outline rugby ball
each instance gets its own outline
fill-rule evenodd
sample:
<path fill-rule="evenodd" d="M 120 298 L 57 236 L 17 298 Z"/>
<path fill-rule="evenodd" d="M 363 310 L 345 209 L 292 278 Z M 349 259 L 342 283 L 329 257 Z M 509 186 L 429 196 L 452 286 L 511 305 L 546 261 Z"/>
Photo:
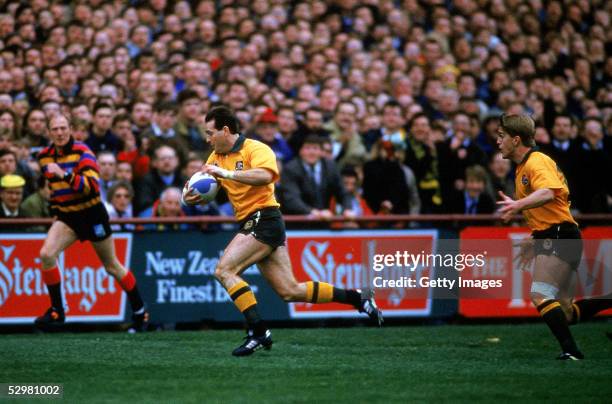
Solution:
<path fill-rule="evenodd" d="M 188 183 L 188 188 L 194 190 L 192 191 L 200 196 L 202 202 L 208 202 L 213 201 L 218 191 L 218 184 L 216 179 L 212 176 L 208 174 L 200 172 L 196 172 L 190 179 Z"/>

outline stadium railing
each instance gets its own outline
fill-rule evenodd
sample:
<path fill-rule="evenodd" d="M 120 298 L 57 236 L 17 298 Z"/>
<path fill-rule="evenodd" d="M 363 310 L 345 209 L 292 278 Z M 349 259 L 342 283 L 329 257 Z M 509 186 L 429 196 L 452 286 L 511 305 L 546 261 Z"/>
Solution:
<path fill-rule="evenodd" d="M 371 215 L 349 218 L 342 216 L 333 216 L 326 220 L 319 219 L 304 215 L 284 215 L 284 220 L 288 223 L 314 223 L 337 222 L 356 222 L 360 223 L 377 222 L 422 222 L 436 223 L 455 222 L 459 224 L 463 222 L 485 222 L 508 225 L 508 223 L 503 223 L 499 215 L 491 214 L 468 215 L 464 214 L 421 214 L 415 215 L 411 214 L 405 215 L 391 214 L 387 215 Z M 117 224 L 201 224 L 224 223 L 235 223 L 235 218 L 231 216 L 195 216 L 191 217 L 167 217 L 145 218 L 130 218 L 112 219 L 110 223 Z M 5 218 L 0 220 L 0 234 L 8 226 L 16 226 L 23 227 L 39 225 L 49 225 L 53 222 L 53 218 Z M 595 225 L 596 224 L 612 224 L 612 214 L 575 214 L 575 219 L 580 223 Z M 516 216 L 512 222 L 516 223 L 523 220 L 522 216 Z"/>

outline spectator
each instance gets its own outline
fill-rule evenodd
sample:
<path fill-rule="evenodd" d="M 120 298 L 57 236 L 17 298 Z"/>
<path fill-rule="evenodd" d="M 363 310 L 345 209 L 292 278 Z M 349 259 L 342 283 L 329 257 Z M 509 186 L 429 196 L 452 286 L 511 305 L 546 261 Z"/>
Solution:
<path fill-rule="evenodd" d="M 23 188 L 25 184 L 25 180 L 20 176 L 12 174 L 1 176 L 0 181 L 0 202 L 1 206 L 0 213 L 0 218 L 19 218 L 26 217 L 20 206 L 23 200 Z M 11 230 L 19 230 L 23 228 L 14 225 L 6 225 L 1 227 L 4 231 Z"/>
<path fill-rule="evenodd" d="M 132 105 L 131 120 L 133 124 L 132 129 L 133 135 L 139 138 L 141 134 L 150 128 L 152 120 L 152 106 L 150 103 L 143 101 L 137 101 Z"/>
<path fill-rule="evenodd" d="M 337 106 L 333 121 L 326 128 L 330 130 L 334 148 L 334 158 L 340 168 L 346 165 L 359 165 L 366 161 L 366 149 L 361 140 L 361 137 L 357 131 L 357 107 L 353 102 L 341 101 Z"/>
<path fill-rule="evenodd" d="M 131 185 L 128 181 L 118 180 L 110 188 L 107 194 L 107 198 L 103 200 L 104 205 L 111 219 L 120 218 L 133 218 L 133 208 L 132 203 L 134 195 L 134 191 Z M 131 231 L 135 229 L 134 224 L 112 224 L 111 227 L 113 231 Z"/>
<path fill-rule="evenodd" d="M 486 190 L 488 179 L 487 173 L 483 167 L 478 165 L 468 167 L 465 174 L 466 182 L 465 189 L 461 191 L 457 190 L 451 198 L 450 207 L 452 213 L 471 214 L 492 214 L 495 210 L 495 202 L 491 195 Z"/>
<path fill-rule="evenodd" d="M 160 144 L 152 152 L 153 157 L 151 162 L 152 170 L 136 183 L 136 200 L 135 204 L 136 212 L 141 212 L 146 209 L 151 207 L 158 198 L 162 191 L 169 187 L 177 187 L 181 189 L 187 179 L 180 174 L 179 161 L 176 149 L 168 145 Z"/>
<path fill-rule="evenodd" d="M 438 169 L 438 152 L 431 138 L 431 130 L 429 118 L 423 113 L 418 113 L 413 116 L 408 126 L 409 131 L 405 156 L 405 163 L 414 173 L 417 181 L 419 193 L 419 198 L 421 202 L 421 213 L 441 213 L 444 211 L 443 206 L 440 177 Z"/>
<path fill-rule="evenodd" d="M 166 139 L 175 137 L 176 132 L 174 128 L 177 118 L 177 108 L 175 104 L 170 102 L 159 102 L 154 105 L 153 122 L 150 129 L 146 130 L 143 134 L 143 136 L 158 137 Z"/>
<path fill-rule="evenodd" d="M 10 134 L 13 139 L 21 138 L 21 131 L 20 124 L 14 111 L 7 109 L 0 109 L 0 132 L 6 132 Z"/>
<path fill-rule="evenodd" d="M 374 214 L 373 213 L 365 199 L 363 198 L 358 174 L 353 167 L 344 167 L 340 174 L 343 186 L 350 200 L 351 211 L 354 212 L 355 217 L 369 216 Z M 373 227 L 371 223 L 366 223 L 360 226 L 358 222 L 346 222 L 342 223 L 336 223 L 332 225 L 332 228 L 346 228 Z M 330 210 L 336 215 L 342 215 L 344 210 L 341 205 L 337 205 L 335 198 L 332 198 Z"/>
<path fill-rule="evenodd" d="M 169 218 L 184 217 L 185 215 L 181 208 L 182 192 L 180 188 L 174 187 L 169 187 L 162 191 L 158 200 L 153 205 L 142 212 L 138 217 L 150 217 L 154 218 L 159 217 Z M 191 227 L 186 224 L 174 224 L 160 223 L 156 225 L 145 225 L 142 227 L 146 230 L 166 231 L 171 230 L 185 230 Z"/>
<path fill-rule="evenodd" d="M 189 145 L 189 150 L 205 151 L 209 150 L 209 146 L 205 141 L 202 133 L 197 123 L 198 118 L 203 112 L 201 108 L 201 103 L 199 95 L 194 91 L 189 89 L 185 89 L 178 94 L 177 101 L 179 105 L 179 112 L 177 121 L 174 128 L 177 135 L 184 140 L 185 143 Z"/>
<path fill-rule="evenodd" d="M 404 128 L 406 123 L 403 116 L 401 104 L 394 100 L 390 100 L 385 103 L 382 112 L 382 127 L 366 132 L 363 137 L 365 145 L 368 151 L 382 138 L 386 142 L 390 142 L 393 144 L 404 144 L 406 140 L 407 134 Z"/>
<path fill-rule="evenodd" d="M 133 169 L 130 163 L 126 161 L 117 161 L 117 167 L 115 177 L 117 181 L 125 181 L 131 184 L 134 180 Z"/>
<path fill-rule="evenodd" d="M 320 219 L 326 219 L 332 216 L 330 209 L 330 201 L 333 196 L 342 208 L 343 215 L 352 215 L 349 195 L 345 191 L 342 185 L 339 173 L 333 161 L 321 159 L 321 141 L 317 136 L 313 135 L 305 139 L 298 157 L 291 161 L 284 167 L 281 185 L 284 192 L 283 196 L 284 206 L 280 206 L 286 214 L 295 214 L 308 215 Z"/>
<path fill-rule="evenodd" d="M 12 150 L 0 148 L 0 177 L 11 174 L 18 175 L 26 181 L 22 189 L 25 198 L 34 191 L 34 186 L 32 178 L 32 173 L 27 165 L 24 167 L 17 158 L 17 154 Z"/>
<path fill-rule="evenodd" d="M 497 152 L 492 155 L 489 164 L 489 171 L 491 174 L 492 191 L 490 192 L 493 196 L 498 197 L 500 191 L 507 195 L 514 195 L 515 187 L 511 163 L 508 159 L 504 159 L 501 152 Z"/>
<path fill-rule="evenodd" d="M 97 153 L 101 151 L 109 151 L 115 154 L 121 150 L 121 141 L 111 130 L 114 112 L 112 107 L 110 105 L 99 103 L 94 106 L 93 111 L 93 119 L 89 135 L 85 142 L 94 153 Z"/>
<path fill-rule="evenodd" d="M 44 175 L 40 175 L 37 180 L 37 190 L 25 199 L 21 204 L 21 211 L 24 217 L 37 218 L 46 218 L 51 217 L 49 209 L 49 201 L 51 192 L 46 178 Z M 46 227 L 42 225 L 32 226 L 28 228 L 29 231 L 38 232 L 45 232 Z"/>
<path fill-rule="evenodd" d="M 458 112 L 453 116 L 451 129 L 449 132 L 449 137 L 445 142 L 438 144 L 439 164 L 441 182 L 443 194 L 443 199 L 456 191 L 463 191 L 465 187 L 465 179 L 464 177 L 467 167 L 474 165 L 485 166 L 487 161 L 486 155 L 482 150 L 470 136 L 470 125 L 469 116 L 462 112 Z"/>
<path fill-rule="evenodd" d="M 280 107 L 277 112 L 278 118 L 278 131 L 285 141 L 287 141 L 295 131 L 297 128 L 297 123 L 295 113 L 293 109 L 289 107 Z"/>
<path fill-rule="evenodd" d="M 288 140 L 288 143 L 292 149 L 293 152 L 296 156 L 300 150 L 304 140 L 310 135 L 316 135 L 322 138 L 327 138 L 330 136 L 330 132 L 323 127 L 324 122 L 323 117 L 323 112 L 319 109 L 315 107 L 310 107 L 305 112 L 303 120 L 298 121 L 298 128 L 293 133 Z"/>
<path fill-rule="evenodd" d="M 396 156 L 394 144 L 390 141 L 386 141 L 381 138 L 373 147 L 372 152 L 374 158 L 364 164 L 363 171 L 363 194 L 365 199 L 374 212 L 380 213 L 409 214 L 410 210 L 411 195 L 406 176 Z"/>
<path fill-rule="evenodd" d="M 116 180 L 117 166 L 117 161 L 115 155 L 109 151 L 102 151 L 97 154 L 97 158 L 99 169 L 99 180 L 100 196 L 103 202 L 108 199 L 108 192 Z"/>
<path fill-rule="evenodd" d="M 578 161 L 578 145 L 579 141 L 575 138 L 577 134 L 577 129 L 571 117 L 566 114 L 560 114 L 555 117 L 553 126 L 551 131 L 552 137 L 551 141 L 546 144 L 540 144 L 541 151 L 552 158 L 564 174 L 567 180 L 570 191 L 570 195 L 571 201 L 575 204 L 577 180 L 576 176 L 577 172 L 572 166 Z"/>
<path fill-rule="evenodd" d="M 602 123 L 598 119 L 588 118 L 583 124 L 578 146 L 579 154 L 575 164 L 578 168 L 577 173 L 580 180 L 576 183 L 576 188 L 573 192 L 576 196 L 576 207 L 583 213 L 612 213 L 612 178 L 609 174 L 612 170 L 612 137 L 604 136 Z"/>
<path fill-rule="evenodd" d="M 24 117 L 24 130 L 23 136 L 29 140 L 32 148 L 32 152 L 36 153 L 48 144 L 48 140 L 46 134 L 46 118 L 44 113 L 41 109 L 31 108 Z"/>
<path fill-rule="evenodd" d="M 253 138 L 262 142 L 269 146 L 283 163 L 288 162 L 293 157 L 293 153 L 287 143 L 278 131 L 278 118 L 271 108 L 268 108 L 258 117 Z"/>

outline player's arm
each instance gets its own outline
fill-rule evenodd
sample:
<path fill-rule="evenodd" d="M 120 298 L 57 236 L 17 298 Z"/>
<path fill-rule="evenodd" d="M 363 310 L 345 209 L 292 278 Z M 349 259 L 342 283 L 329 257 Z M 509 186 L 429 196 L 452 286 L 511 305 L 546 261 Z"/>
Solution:
<path fill-rule="evenodd" d="M 267 185 L 274 181 L 275 177 L 273 173 L 266 168 L 254 168 L 242 171 L 230 171 L 214 165 L 206 165 L 202 168 L 202 172 L 215 176 L 215 177 L 235 181 L 249 185 L 258 186 Z"/>
<path fill-rule="evenodd" d="M 543 188 L 537 190 L 525 197 L 517 200 L 514 200 L 499 190 L 499 194 L 502 200 L 497 202 L 498 205 L 501 205 L 500 212 L 504 221 L 508 221 L 515 215 L 523 211 L 541 206 L 553 200 L 555 195 L 554 190 L 547 188 Z"/>
<path fill-rule="evenodd" d="M 97 164 L 94 156 L 88 152 L 84 152 L 81 157 L 78 164 L 71 173 L 64 170 L 56 163 L 51 163 L 47 165 L 47 171 L 56 177 L 68 182 L 73 190 L 79 193 L 88 194 L 95 190 L 99 190 L 98 180 L 99 176 Z"/>

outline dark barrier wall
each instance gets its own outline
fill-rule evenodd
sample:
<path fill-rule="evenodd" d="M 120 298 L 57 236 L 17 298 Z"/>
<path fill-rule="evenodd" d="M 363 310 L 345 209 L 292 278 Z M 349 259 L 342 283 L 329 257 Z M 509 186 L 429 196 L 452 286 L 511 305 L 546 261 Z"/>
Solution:
<path fill-rule="evenodd" d="M 150 308 L 153 321 L 160 322 L 195 322 L 203 320 L 228 321 L 241 321 L 242 317 L 233 304 L 224 289 L 214 278 L 214 270 L 225 247 L 231 239 L 234 233 L 224 232 L 213 233 L 184 232 L 180 233 L 155 233 L 135 234 L 133 241 L 131 268 L 137 279 L 144 298 Z M 275 294 L 256 268 L 252 266 L 246 270 L 243 276 L 253 289 L 257 297 L 261 314 L 267 319 L 288 319 L 287 305 Z"/>

